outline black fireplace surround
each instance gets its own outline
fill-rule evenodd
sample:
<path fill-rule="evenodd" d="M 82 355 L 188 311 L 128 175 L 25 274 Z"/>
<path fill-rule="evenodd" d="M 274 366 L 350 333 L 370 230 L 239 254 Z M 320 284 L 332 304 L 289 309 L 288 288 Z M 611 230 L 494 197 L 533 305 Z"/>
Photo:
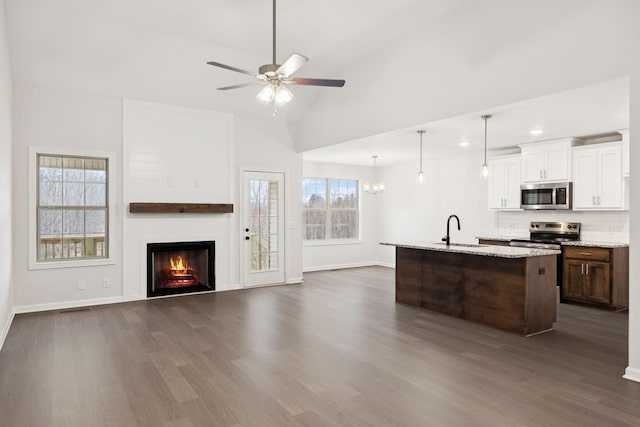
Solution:
<path fill-rule="evenodd" d="M 215 290 L 215 241 L 201 241 L 195 242 L 147 243 L 147 296 L 152 297 Z"/>

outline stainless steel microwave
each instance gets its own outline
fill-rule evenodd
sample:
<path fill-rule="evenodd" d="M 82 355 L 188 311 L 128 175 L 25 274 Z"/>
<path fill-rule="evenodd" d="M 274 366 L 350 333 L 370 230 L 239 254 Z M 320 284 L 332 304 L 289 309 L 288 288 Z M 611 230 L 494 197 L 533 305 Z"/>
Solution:
<path fill-rule="evenodd" d="M 556 183 L 521 184 L 521 208 L 527 210 L 568 210 L 572 209 L 572 182 L 558 182 Z"/>

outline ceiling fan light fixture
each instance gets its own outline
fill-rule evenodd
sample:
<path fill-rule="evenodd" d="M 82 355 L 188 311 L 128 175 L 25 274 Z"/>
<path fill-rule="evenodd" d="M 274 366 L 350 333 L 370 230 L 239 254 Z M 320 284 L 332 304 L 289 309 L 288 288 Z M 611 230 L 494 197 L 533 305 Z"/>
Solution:
<path fill-rule="evenodd" d="M 292 92 L 285 86 L 279 83 L 275 88 L 274 102 L 277 107 L 281 107 L 288 104 L 294 97 Z"/>
<path fill-rule="evenodd" d="M 267 105 L 269 104 L 274 100 L 276 92 L 274 85 L 272 83 L 268 83 L 263 89 L 259 91 L 256 97 L 260 102 Z"/>

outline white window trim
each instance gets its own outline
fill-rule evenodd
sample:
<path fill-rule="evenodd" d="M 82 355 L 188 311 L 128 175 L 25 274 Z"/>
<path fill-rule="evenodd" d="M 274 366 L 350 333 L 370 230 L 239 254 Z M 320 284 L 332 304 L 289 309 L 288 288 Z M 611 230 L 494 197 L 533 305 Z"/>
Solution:
<path fill-rule="evenodd" d="M 66 148 L 39 146 L 29 146 L 28 172 L 29 196 L 29 270 L 65 268 L 95 266 L 112 265 L 116 264 L 116 217 L 115 210 L 117 193 L 116 189 L 117 185 L 115 172 L 116 166 L 116 152 L 111 152 Z M 108 185 L 108 198 L 109 202 L 107 235 L 108 243 L 108 257 L 98 259 L 83 259 L 63 261 L 37 261 L 37 193 L 37 154 L 48 154 L 66 156 L 100 157 L 108 159 L 108 169 L 107 173 Z"/>
<path fill-rule="evenodd" d="M 307 178 L 316 179 L 323 179 L 327 180 L 327 186 L 329 180 L 343 180 L 356 181 L 358 190 L 358 206 L 357 210 L 358 214 L 358 237 L 353 239 L 329 239 L 307 240 L 303 238 L 303 246 L 323 246 L 346 245 L 352 245 L 363 244 L 364 242 L 362 235 L 363 231 L 362 220 L 362 204 L 363 184 L 359 178 L 337 178 L 314 176 L 303 176 L 303 179 Z M 327 223 L 327 236 L 329 233 L 329 223 Z M 302 212 L 306 209 L 302 206 Z M 328 208 L 323 209 L 328 212 Z M 330 221 L 328 217 L 326 221 Z"/>

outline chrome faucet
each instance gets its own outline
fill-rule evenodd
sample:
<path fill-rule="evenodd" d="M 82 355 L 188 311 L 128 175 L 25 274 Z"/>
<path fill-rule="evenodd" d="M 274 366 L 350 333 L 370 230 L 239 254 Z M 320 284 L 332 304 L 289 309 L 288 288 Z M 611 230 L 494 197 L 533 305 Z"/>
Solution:
<path fill-rule="evenodd" d="M 460 221 L 457 215 L 450 215 L 447 221 L 447 227 L 446 236 L 442 238 L 442 241 L 445 242 L 448 247 L 450 244 L 450 230 L 449 232 L 450 220 L 453 218 L 455 218 L 457 222 L 458 230 L 460 230 Z"/>

